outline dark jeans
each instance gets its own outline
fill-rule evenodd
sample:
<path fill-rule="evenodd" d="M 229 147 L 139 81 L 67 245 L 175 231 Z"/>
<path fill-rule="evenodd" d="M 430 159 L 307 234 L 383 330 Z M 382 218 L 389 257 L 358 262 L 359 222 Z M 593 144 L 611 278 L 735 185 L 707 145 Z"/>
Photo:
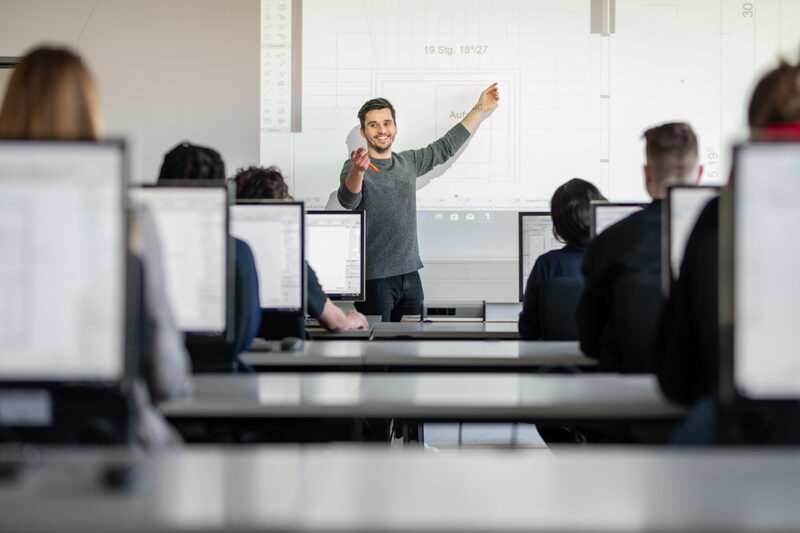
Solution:
<path fill-rule="evenodd" d="M 380 315 L 384 321 L 400 322 L 404 314 L 421 314 L 421 307 L 424 296 L 420 277 L 418 271 L 410 273 L 378 279 L 366 280 L 366 287 L 365 302 L 355 302 L 355 308 L 364 315 Z"/>

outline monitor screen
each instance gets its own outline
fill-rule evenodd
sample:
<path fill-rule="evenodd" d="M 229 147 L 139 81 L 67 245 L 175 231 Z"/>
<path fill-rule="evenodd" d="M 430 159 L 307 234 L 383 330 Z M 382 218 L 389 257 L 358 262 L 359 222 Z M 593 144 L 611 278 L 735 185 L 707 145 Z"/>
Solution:
<path fill-rule="evenodd" d="M 205 187 L 183 186 L 148 186 L 130 190 L 132 204 L 139 206 L 144 205 L 150 210 L 157 229 L 161 250 L 168 301 L 174 313 L 178 327 L 188 333 L 219 335 L 225 334 L 227 326 L 229 284 L 228 279 L 229 250 L 228 243 L 228 191 L 224 186 Z"/>
<path fill-rule="evenodd" d="M 796 332 L 800 286 L 797 282 L 797 268 L 800 263 L 800 250 L 796 244 L 796 233 L 800 220 L 800 143 L 753 143 L 737 146 L 735 151 L 734 212 L 734 348 L 733 359 L 734 385 L 744 396 L 756 399 L 800 399 L 800 356 L 798 352 Z"/>
<path fill-rule="evenodd" d="M 258 272 L 260 305 L 264 309 L 279 311 L 291 311 L 304 312 L 304 301 L 305 277 L 303 246 L 304 224 L 304 210 L 302 202 L 286 202 L 242 200 L 232 207 L 231 234 L 245 241 L 253 251 Z"/>
<path fill-rule="evenodd" d="M 360 301 L 364 299 L 365 272 L 364 257 L 365 251 L 364 228 L 364 211 L 311 211 L 306 214 L 305 251 L 308 263 L 314 270 L 323 289 L 332 300 L 345 300 Z"/>
<path fill-rule="evenodd" d="M 0 348 L 0 381 L 120 381 L 125 371 L 125 250 L 126 242 L 124 192 L 126 184 L 124 146 L 121 142 L 76 142 L 0 141 Z"/>
<path fill-rule="evenodd" d="M 669 269 L 672 279 L 677 279 L 688 240 L 698 218 L 709 201 L 718 195 L 720 189 L 715 186 L 673 186 L 668 189 L 667 202 L 667 214 L 666 221 L 668 232 L 667 260 L 669 261 Z"/>
<path fill-rule="evenodd" d="M 591 204 L 591 234 L 593 238 L 609 227 L 632 214 L 642 209 L 647 204 L 637 203 L 593 202 Z"/>
<path fill-rule="evenodd" d="M 565 244 L 555 239 L 553 231 L 552 217 L 549 212 L 519 212 L 519 297 L 522 302 L 528 277 L 538 257 L 551 250 L 562 248 Z"/>

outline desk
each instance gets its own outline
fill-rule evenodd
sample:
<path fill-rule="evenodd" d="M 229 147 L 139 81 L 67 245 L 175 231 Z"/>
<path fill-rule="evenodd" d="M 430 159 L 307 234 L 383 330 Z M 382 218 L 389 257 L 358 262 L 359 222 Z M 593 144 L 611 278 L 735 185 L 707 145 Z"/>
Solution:
<path fill-rule="evenodd" d="M 142 457 L 106 450 L 42 450 L 43 464 L 26 472 L 19 480 L 0 483 L 0 510 L 4 530 L 24 532 L 180 531 L 399 532 L 569 531 L 573 532 L 800 531 L 800 508 L 797 504 L 800 454 L 796 449 L 741 449 L 685 450 L 646 448 L 556 448 L 554 453 L 517 453 L 483 450 L 435 454 L 415 449 L 393 450 L 386 447 L 327 446 L 196 447 Z M 97 482 L 104 464 L 126 460 L 136 465 L 142 481 L 140 490 L 114 494 Z"/>
<path fill-rule="evenodd" d="M 171 420 L 224 420 L 230 422 L 236 419 L 402 419 L 418 421 L 528 421 L 556 420 L 560 422 L 603 421 L 659 421 L 680 419 L 686 410 L 669 402 L 661 394 L 654 376 L 644 375 L 593 374 L 587 375 L 447 374 L 283 373 L 251 375 L 207 374 L 194 376 L 195 389 L 191 396 L 161 403 L 160 410 Z"/>
<path fill-rule="evenodd" d="M 413 342 L 389 340 L 378 342 L 343 340 L 338 342 L 305 342 L 302 350 L 294 352 L 265 351 L 249 352 L 239 356 L 244 362 L 260 371 L 293 370 L 299 371 L 306 370 L 326 371 L 330 370 L 405 371 L 423 372 L 428 371 L 474 372 L 481 371 L 534 371 L 550 367 L 574 367 L 591 368 L 596 366 L 596 361 L 585 356 L 581 353 L 577 342 L 511 340 L 502 342 L 482 340 L 452 340 L 446 341 L 422 340 Z M 279 343 L 274 342 L 270 345 L 277 349 Z"/>
<path fill-rule="evenodd" d="M 445 339 L 449 340 L 466 339 L 519 339 L 518 327 L 517 322 L 381 322 L 375 326 L 372 333 L 375 340 L 396 338 L 417 339 Z"/>
<path fill-rule="evenodd" d="M 369 328 L 361 330 L 347 330 L 336 332 L 328 331 L 323 327 L 318 325 L 305 327 L 306 332 L 314 339 L 319 340 L 333 340 L 350 339 L 367 340 L 372 338 L 372 331 L 376 324 L 380 323 L 383 318 L 379 315 L 366 315 Z"/>

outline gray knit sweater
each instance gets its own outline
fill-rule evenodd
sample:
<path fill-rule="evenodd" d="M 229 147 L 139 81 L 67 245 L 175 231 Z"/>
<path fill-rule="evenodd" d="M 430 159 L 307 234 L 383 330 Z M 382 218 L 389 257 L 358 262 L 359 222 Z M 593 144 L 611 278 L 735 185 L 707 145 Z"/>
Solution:
<path fill-rule="evenodd" d="M 344 182 L 352 167 L 352 161 L 348 159 L 343 165 L 338 192 L 338 201 L 347 209 L 363 209 L 365 213 L 366 235 L 366 279 L 378 279 L 417 271 L 423 266 L 419 253 L 416 219 L 416 178 L 425 174 L 454 155 L 469 137 L 469 131 L 459 122 L 442 137 L 424 148 L 393 153 L 390 159 L 370 159 L 380 172 L 367 169 L 364 175 L 361 193 L 354 194 L 348 190 Z"/>

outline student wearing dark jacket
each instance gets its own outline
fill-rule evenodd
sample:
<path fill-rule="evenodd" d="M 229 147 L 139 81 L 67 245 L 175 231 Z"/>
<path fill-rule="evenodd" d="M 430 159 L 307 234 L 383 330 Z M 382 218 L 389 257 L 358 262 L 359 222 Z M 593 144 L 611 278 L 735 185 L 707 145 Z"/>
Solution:
<path fill-rule="evenodd" d="M 355 309 L 344 313 L 330 300 L 323 290 L 313 269 L 306 263 L 307 290 L 306 295 L 306 308 L 309 315 L 317 319 L 323 327 L 330 331 L 338 331 L 368 328 L 367 318 Z M 268 168 L 254 167 L 239 170 L 233 180 L 236 184 L 237 198 L 252 199 L 291 199 L 288 187 L 279 169 L 273 166 Z M 265 311 L 261 329 L 262 335 L 268 338 L 279 338 L 289 335 L 302 336 L 303 324 L 302 318 L 288 317 L 281 313 Z"/>
<path fill-rule="evenodd" d="M 235 323 L 236 337 L 235 344 L 232 348 L 236 354 L 246 351 L 250 346 L 258 331 L 261 317 L 257 273 L 254 256 L 248 244 L 240 239 L 234 238 L 235 283 L 238 299 L 235 303 Z M 170 180 L 218 180 L 223 183 L 226 179 L 224 163 L 219 153 L 214 149 L 183 142 L 170 150 L 164 157 L 159 176 L 157 181 Z"/>
<path fill-rule="evenodd" d="M 519 317 L 518 329 L 521 337 L 527 340 L 537 340 L 542 336 L 539 314 L 539 301 L 541 284 L 544 280 L 555 277 L 581 277 L 580 271 L 585 251 L 590 239 L 590 202 L 594 200 L 605 200 L 605 198 L 593 184 L 578 178 L 574 178 L 560 186 L 555 192 L 550 203 L 554 236 L 566 244 L 563 248 L 542 254 L 536 261 L 528 278 L 523 299 L 523 307 Z"/>
<path fill-rule="evenodd" d="M 615 300 L 614 293 L 617 283 L 628 275 L 643 273 L 661 274 L 661 200 L 666 194 L 667 186 L 673 184 L 698 184 L 703 168 L 699 165 L 697 139 L 691 127 L 685 123 L 668 123 L 647 130 L 644 134 L 646 142 L 646 163 L 644 167 L 645 187 L 653 202 L 644 209 L 608 228 L 593 240 L 585 254 L 582 270 L 585 280 L 585 287 L 576 314 L 580 337 L 581 350 L 588 356 L 597 359 L 604 370 L 626 371 L 621 352 L 618 328 L 614 321 Z M 661 306 L 661 298 L 651 304 Z"/>

